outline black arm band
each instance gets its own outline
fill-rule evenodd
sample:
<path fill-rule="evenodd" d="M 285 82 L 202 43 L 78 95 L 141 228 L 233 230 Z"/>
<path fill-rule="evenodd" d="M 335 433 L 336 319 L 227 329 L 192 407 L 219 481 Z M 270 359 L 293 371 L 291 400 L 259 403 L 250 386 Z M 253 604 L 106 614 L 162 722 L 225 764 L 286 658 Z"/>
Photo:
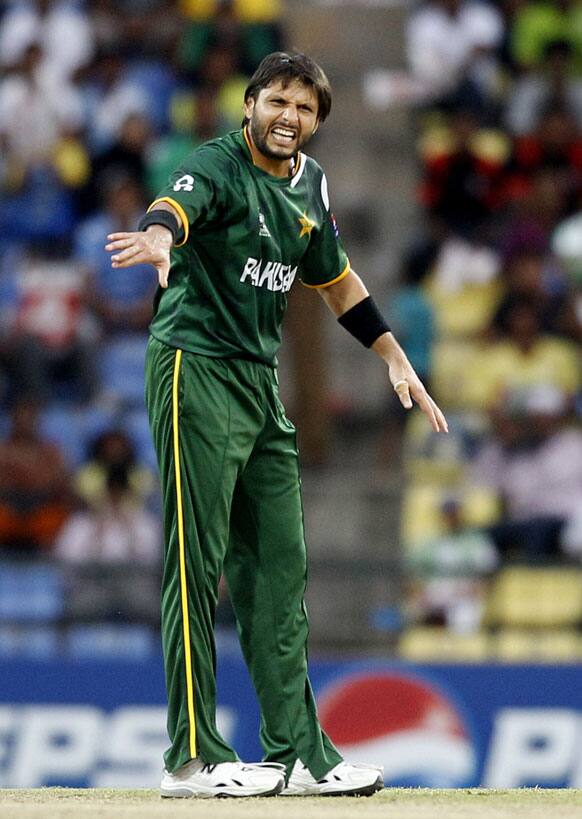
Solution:
<path fill-rule="evenodd" d="M 154 209 L 143 216 L 140 221 L 137 229 L 144 232 L 150 225 L 162 225 L 171 231 L 173 239 L 173 244 L 180 242 L 184 235 L 183 228 L 178 222 L 175 216 L 167 211 L 159 209 Z"/>
<path fill-rule="evenodd" d="M 348 310 L 338 318 L 338 322 L 359 341 L 368 349 L 382 335 L 390 330 L 382 315 L 378 309 L 371 296 L 368 296 Z"/>

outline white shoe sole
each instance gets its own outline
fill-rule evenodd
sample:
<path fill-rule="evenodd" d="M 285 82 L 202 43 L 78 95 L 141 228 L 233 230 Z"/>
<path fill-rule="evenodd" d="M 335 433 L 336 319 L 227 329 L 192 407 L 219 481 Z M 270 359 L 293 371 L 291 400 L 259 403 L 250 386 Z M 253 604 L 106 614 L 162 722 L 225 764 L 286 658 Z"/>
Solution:
<path fill-rule="evenodd" d="M 162 798 L 233 798 L 266 797 L 275 796 L 281 793 L 284 783 L 283 778 L 273 789 L 268 791 L 262 790 L 256 787 L 239 787 L 241 786 L 229 787 L 215 788 L 200 786 L 189 786 L 183 783 L 178 783 L 174 786 L 170 785 L 162 786 L 160 790 L 160 794 Z"/>
<path fill-rule="evenodd" d="M 383 777 L 379 774 L 375 782 L 365 785 L 361 785 L 353 784 L 352 786 L 327 783 L 315 787 L 313 786 L 295 790 L 286 788 L 279 794 L 283 797 L 297 797 L 320 796 L 332 797 L 337 796 L 347 796 L 364 797 L 371 796 L 378 791 L 384 788 Z"/>

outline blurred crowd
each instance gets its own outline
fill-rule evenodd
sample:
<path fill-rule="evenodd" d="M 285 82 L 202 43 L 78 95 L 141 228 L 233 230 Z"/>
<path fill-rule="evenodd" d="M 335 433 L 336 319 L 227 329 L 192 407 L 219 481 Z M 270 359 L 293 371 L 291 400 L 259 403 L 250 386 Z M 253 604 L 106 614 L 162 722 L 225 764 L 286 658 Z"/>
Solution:
<path fill-rule="evenodd" d="M 55 555 L 69 562 L 128 563 L 160 567 L 161 543 L 158 491 L 142 396 L 143 355 L 156 281 L 154 272 L 148 265 L 113 271 L 104 246 L 108 233 L 135 229 L 142 213 L 180 161 L 198 143 L 240 126 L 242 91 L 262 56 L 281 47 L 280 3 L 273 0 L 13 0 L 0 8 L 0 235 L 0 543 L 5 556 Z"/>
<path fill-rule="evenodd" d="M 582 331 L 582 3 L 575 0 L 428 0 L 410 7 L 405 39 L 408 62 L 406 81 L 398 75 L 398 101 L 409 104 L 417 137 L 419 228 L 402 259 L 400 281 L 389 298 L 388 318 L 411 361 L 449 417 L 450 435 L 437 437 L 418 414 L 402 420 L 405 480 L 401 538 L 410 583 L 404 620 L 472 632 L 482 625 L 490 581 L 506 565 L 578 565 L 582 559 L 582 459 L 580 342 Z M 103 243 L 107 233 L 134 229 L 143 211 L 181 159 L 198 143 L 240 126 L 241 98 L 249 76 L 264 55 L 283 46 L 282 0 L 13 0 L 0 6 L 0 540 L 3 557 L 56 556 L 68 566 L 131 566 L 158 573 L 161 559 L 159 488 L 142 396 L 142 368 L 156 276 L 148 266 L 113 271 Z M 77 614 L 108 610 L 139 619 L 157 594 L 155 583 L 129 590 L 122 572 L 117 585 L 88 575 L 71 587 Z M 17 583 L 10 583 L 16 613 L 28 610 Z M 39 598 L 46 602 L 47 576 L 43 576 Z"/>
<path fill-rule="evenodd" d="M 408 480 L 403 513 L 403 541 L 412 578 L 408 604 L 412 621 L 472 631 L 482 624 L 491 577 L 511 563 L 533 566 L 578 564 L 582 557 L 582 431 L 580 423 L 582 308 L 582 4 L 576 0 L 500 0 L 496 3 L 474 0 L 430 0 L 415 7 L 409 16 L 406 43 L 409 65 L 408 100 L 414 107 L 419 173 L 418 200 L 423 215 L 421 227 L 403 260 L 401 284 L 389 308 L 393 326 L 449 418 L 450 436 L 438 439 L 413 417 L 404 432 Z"/>

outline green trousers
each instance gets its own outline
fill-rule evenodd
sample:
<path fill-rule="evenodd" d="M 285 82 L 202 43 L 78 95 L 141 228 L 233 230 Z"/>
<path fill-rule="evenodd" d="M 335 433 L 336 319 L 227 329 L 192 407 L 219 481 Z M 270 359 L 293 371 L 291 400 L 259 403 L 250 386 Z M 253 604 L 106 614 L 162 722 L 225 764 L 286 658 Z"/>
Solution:
<path fill-rule="evenodd" d="M 314 698 L 307 675 L 307 648 L 308 624 L 303 600 L 306 580 L 306 556 L 295 429 L 286 417 L 278 395 L 276 371 L 264 364 L 238 359 L 215 359 L 173 349 L 151 337 L 146 357 L 146 401 L 162 482 L 165 548 L 161 616 L 168 703 L 168 731 L 172 743 L 165 756 L 166 769 L 174 771 L 194 756 L 210 764 L 238 759 L 236 753 L 218 733 L 215 720 L 216 704 L 214 621 L 220 577 L 224 572 L 236 617 L 241 646 L 256 690 L 261 710 L 260 736 L 266 760 L 286 764 L 288 772 L 298 757 L 319 779 L 342 759 L 319 725 Z"/>

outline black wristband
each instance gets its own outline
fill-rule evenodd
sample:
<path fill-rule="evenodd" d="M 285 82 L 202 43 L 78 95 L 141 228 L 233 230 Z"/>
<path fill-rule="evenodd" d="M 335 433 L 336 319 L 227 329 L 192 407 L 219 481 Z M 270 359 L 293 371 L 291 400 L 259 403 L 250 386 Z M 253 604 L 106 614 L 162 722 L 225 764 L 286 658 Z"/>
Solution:
<path fill-rule="evenodd" d="M 145 214 L 141 219 L 138 226 L 138 230 L 145 231 L 150 225 L 160 225 L 165 227 L 171 231 L 173 239 L 173 245 L 180 241 L 183 237 L 183 228 L 178 222 L 175 216 L 167 211 L 159 209 L 155 209 Z"/>
<path fill-rule="evenodd" d="M 359 341 L 368 349 L 382 335 L 390 330 L 382 315 L 378 309 L 371 296 L 368 296 L 338 317 L 338 322 Z"/>

